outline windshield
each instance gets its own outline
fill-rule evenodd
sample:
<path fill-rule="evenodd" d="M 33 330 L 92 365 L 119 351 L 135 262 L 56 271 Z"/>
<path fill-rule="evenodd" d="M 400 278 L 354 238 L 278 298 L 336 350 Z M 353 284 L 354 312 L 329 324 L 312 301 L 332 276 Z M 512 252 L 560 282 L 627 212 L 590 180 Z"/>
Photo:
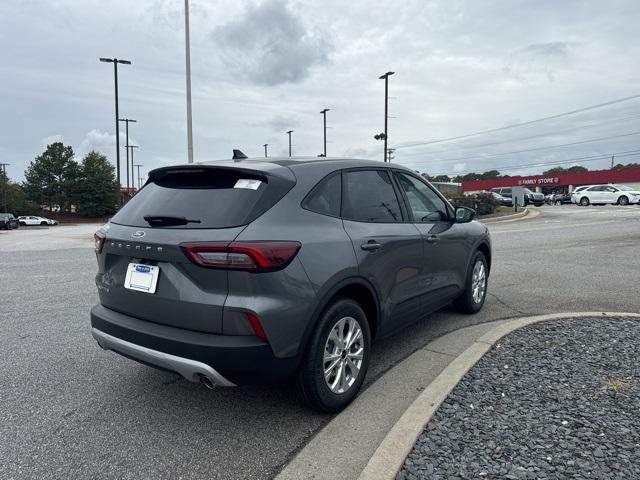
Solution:
<path fill-rule="evenodd" d="M 625 185 L 612 185 L 616 188 L 617 188 L 622 191 L 632 191 L 637 189 L 635 189 Z"/>

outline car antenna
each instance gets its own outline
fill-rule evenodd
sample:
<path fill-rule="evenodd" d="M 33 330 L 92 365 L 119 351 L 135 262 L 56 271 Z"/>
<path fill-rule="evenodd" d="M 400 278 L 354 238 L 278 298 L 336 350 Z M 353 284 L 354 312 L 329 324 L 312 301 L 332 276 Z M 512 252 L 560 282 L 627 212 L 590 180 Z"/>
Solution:
<path fill-rule="evenodd" d="M 233 155 L 232 159 L 238 161 L 242 159 L 246 159 L 248 158 L 241 150 L 237 149 L 233 149 Z"/>

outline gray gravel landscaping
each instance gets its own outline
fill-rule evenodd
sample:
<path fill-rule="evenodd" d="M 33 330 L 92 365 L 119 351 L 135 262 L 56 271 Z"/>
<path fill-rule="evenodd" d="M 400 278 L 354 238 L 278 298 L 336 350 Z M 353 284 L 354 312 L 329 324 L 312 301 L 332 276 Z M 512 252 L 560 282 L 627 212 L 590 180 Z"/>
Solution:
<path fill-rule="evenodd" d="M 470 370 L 446 399 L 421 435 L 397 476 L 397 480 L 416 479 L 454 479 L 485 478 L 516 479 L 557 478 L 640 479 L 640 322 L 628 319 L 594 318 L 553 321 L 525 327 L 505 337 Z"/>

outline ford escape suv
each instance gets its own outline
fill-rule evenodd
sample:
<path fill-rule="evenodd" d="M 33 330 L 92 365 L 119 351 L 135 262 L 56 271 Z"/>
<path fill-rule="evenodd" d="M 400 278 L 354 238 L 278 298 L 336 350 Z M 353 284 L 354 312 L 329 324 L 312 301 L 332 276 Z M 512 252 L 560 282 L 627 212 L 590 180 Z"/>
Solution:
<path fill-rule="evenodd" d="M 98 268 L 96 279 L 100 303 L 91 310 L 92 333 L 100 346 L 142 363 L 179 373 L 188 380 L 211 387 L 266 382 L 295 378 L 305 401 L 314 408 L 332 412 L 344 408 L 360 390 L 370 359 L 372 341 L 396 332 L 451 302 L 461 311 L 475 314 L 484 303 L 491 260 L 490 238 L 486 226 L 473 220 L 474 210 L 453 207 L 428 182 L 405 167 L 366 160 L 269 158 L 210 162 L 159 168 L 151 172 L 147 184 L 94 236 Z"/>

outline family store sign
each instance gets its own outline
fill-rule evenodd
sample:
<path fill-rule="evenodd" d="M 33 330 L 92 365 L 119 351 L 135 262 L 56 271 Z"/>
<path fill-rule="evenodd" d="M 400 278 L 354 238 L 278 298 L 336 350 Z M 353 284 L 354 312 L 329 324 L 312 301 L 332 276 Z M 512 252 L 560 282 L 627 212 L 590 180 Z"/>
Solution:
<path fill-rule="evenodd" d="M 542 178 L 527 178 L 518 180 L 518 185 L 538 185 L 555 184 L 559 184 L 559 177 L 544 177 Z"/>

